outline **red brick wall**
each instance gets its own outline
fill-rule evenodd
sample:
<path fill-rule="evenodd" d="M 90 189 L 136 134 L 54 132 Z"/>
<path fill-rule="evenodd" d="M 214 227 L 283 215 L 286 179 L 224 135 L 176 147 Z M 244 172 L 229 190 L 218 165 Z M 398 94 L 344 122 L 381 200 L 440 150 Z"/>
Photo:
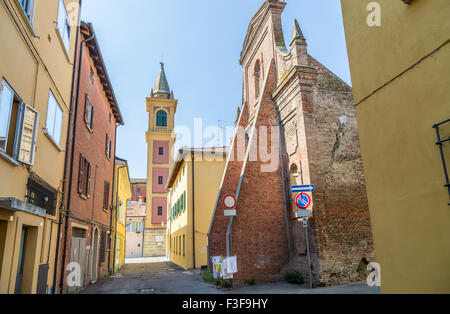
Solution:
<path fill-rule="evenodd" d="M 260 120 L 263 125 L 273 125 L 278 114 L 283 135 L 282 148 L 285 181 L 280 181 L 280 176 L 257 173 L 257 164 L 250 163 L 244 175 L 244 182 L 238 202 L 238 215 L 233 225 L 233 248 L 238 254 L 238 281 L 250 279 L 269 280 L 282 277 L 283 273 L 293 270 L 301 271 L 308 281 L 305 236 L 301 222 L 294 219 L 283 229 L 281 219 L 281 210 L 269 209 L 275 212 L 274 221 L 267 224 L 258 216 L 259 208 L 267 215 L 264 205 L 257 202 L 260 197 L 276 207 L 283 203 L 282 187 L 297 184 L 315 184 L 317 192 L 313 193 L 313 217 L 309 222 L 309 240 L 312 257 L 313 280 L 316 285 L 325 285 L 365 279 L 356 271 L 363 257 L 371 262 L 375 259 L 359 141 L 351 88 L 314 59 L 308 55 L 306 42 L 298 40 L 286 47 L 282 32 L 281 15 L 285 4 L 278 1 L 266 1 L 252 19 L 241 56 L 244 78 L 243 101 L 249 113 L 245 123 L 252 121 L 257 109 L 256 103 L 254 67 L 258 59 L 262 64 L 261 92 L 263 79 L 272 74 L 264 73 L 270 60 L 275 60 L 275 82 L 271 82 L 271 77 L 261 105 L 263 115 L 269 114 L 271 106 L 275 105 L 276 110 L 271 119 Z M 224 255 L 225 235 L 228 219 L 224 219 L 220 202 L 212 223 L 210 238 L 210 255 Z M 228 165 L 220 197 L 233 191 L 240 174 L 241 165 L 234 161 Z M 287 234 L 287 247 L 279 241 L 279 248 L 267 252 L 259 245 L 258 230 L 251 223 L 256 222 L 266 227 L 266 235 L 261 235 L 262 243 L 267 240 L 281 241 L 280 233 Z M 268 271 L 260 275 L 254 269 L 260 267 L 259 261 L 275 261 L 279 261 L 284 267 L 267 267 Z M 297 209 L 293 203 L 295 195 L 291 195 L 292 202 L 287 202 L 287 210 L 293 215 Z M 259 195 L 256 187 L 265 187 L 271 194 Z M 265 256 L 255 262 L 255 256 Z"/>
<path fill-rule="evenodd" d="M 145 204 L 147 193 L 147 188 L 146 184 L 132 184 L 132 200 L 135 201 L 139 201 L 139 196 L 142 197 L 142 200 Z M 140 194 L 138 197 L 137 193 L 137 189 L 139 188 L 140 190 Z"/>
<path fill-rule="evenodd" d="M 280 280 L 280 271 L 289 261 L 289 252 L 287 234 L 286 208 L 284 202 L 284 196 L 281 164 L 279 164 L 275 171 L 267 172 L 262 171 L 261 166 L 265 164 L 260 158 L 255 161 L 249 159 L 246 164 L 235 160 L 229 162 L 220 198 L 222 200 L 225 192 L 233 194 L 239 193 L 237 208 L 238 213 L 233 222 L 232 233 L 232 254 L 237 256 L 239 272 L 235 276 L 236 282 L 244 282 L 249 280 L 266 281 Z M 276 126 L 276 116 L 275 107 L 271 98 L 271 93 L 275 86 L 274 77 L 274 63 L 268 73 L 268 78 L 266 88 L 260 90 L 263 94 L 262 102 L 256 117 L 255 128 L 256 136 L 249 138 L 249 149 L 255 149 L 259 152 L 260 139 L 260 126 L 268 126 L 268 139 L 272 137 L 272 126 Z M 229 220 L 223 217 L 223 206 L 220 202 L 215 214 L 209 242 L 210 256 L 227 254 L 224 249 L 225 235 Z M 269 140 L 268 151 L 279 151 L 278 140 L 273 148 Z M 243 170 L 243 180 L 239 190 L 234 189 Z M 278 132 L 275 128 L 275 135 L 278 136 Z"/>
<path fill-rule="evenodd" d="M 69 221 L 66 246 L 64 247 L 65 218 L 61 231 L 58 278 L 57 286 L 59 286 L 61 277 L 64 281 L 63 293 L 66 289 L 65 283 L 67 276 L 66 266 L 70 259 L 71 231 L 71 223 L 89 225 L 87 246 L 90 242 L 92 231 L 91 221 L 99 228 L 109 232 L 110 228 L 111 210 L 103 210 L 104 181 L 110 182 L 109 198 L 109 204 L 112 204 L 112 194 L 115 148 L 116 121 L 106 97 L 88 49 L 85 45 L 82 51 L 82 63 L 79 88 L 78 105 L 71 119 L 71 124 L 73 128 L 76 116 L 75 135 L 75 142 L 73 158 L 73 170 L 71 166 L 73 129 L 70 132 L 68 145 L 67 176 L 68 183 L 66 184 L 67 190 L 64 201 L 66 210 L 70 211 L 71 218 Z M 88 198 L 83 197 L 78 194 L 78 181 L 80 153 L 90 162 L 92 167 L 90 189 Z M 95 109 L 93 131 L 89 131 L 84 121 L 84 113 L 86 94 L 90 96 L 90 101 Z M 108 273 L 108 265 L 109 255 L 107 251 L 105 261 L 99 267 L 99 277 Z M 106 134 L 108 134 L 111 141 L 111 159 L 106 158 Z M 95 74 L 93 85 L 88 77 L 92 68 Z M 66 255 L 65 264 L 62 264 L 64 251 Z M 71 182 L 71 189 L 69 190 L 69 182 Z"/>

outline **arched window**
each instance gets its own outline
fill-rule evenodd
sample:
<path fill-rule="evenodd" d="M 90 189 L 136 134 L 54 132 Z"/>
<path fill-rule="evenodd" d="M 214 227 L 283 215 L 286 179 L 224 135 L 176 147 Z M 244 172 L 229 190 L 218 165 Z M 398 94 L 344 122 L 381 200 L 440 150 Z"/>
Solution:
<path fill-rule="evenodd" d="M 259 59 L 258 59 L 255 64 L 254 74 L 255 84 L 255 97 L 259 97 L 260 91 L 260 83 L 261 71 L 261 67 Z"/>
<path fill-rule="evenodd" d="M 161 127 L 167 127 L 167 114 L 164 110 L 160 110 L 157 112 L 156 119 L 156 126 Z"/>

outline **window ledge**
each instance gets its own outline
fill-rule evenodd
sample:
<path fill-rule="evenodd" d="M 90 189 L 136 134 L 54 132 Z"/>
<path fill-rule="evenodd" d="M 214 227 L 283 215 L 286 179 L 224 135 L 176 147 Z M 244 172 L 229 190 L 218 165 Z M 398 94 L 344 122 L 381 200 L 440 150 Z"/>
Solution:
<path fill-rule="evenodd" d="M 82 194 L 79 194 L 80 198 L 85 199 L 83 200 L 87 200 L 90 199 L 86 196 Z"/>
<path fill-rule="evenodd" d="M 10 156 L 8 155 L 4 152 L 0 150 L 0 157 L 11 164 L 11 165 L 16 166 L 20 166 L 20 163 Z"/>
<path fill-rule="evenodd" d="M 85 121 L 85 125 L 89 132 L 92 134 L 94 133 L 93 128 L 92 130 L 86 122 Z"/>
<path fill-rule="evenodd" d="M 49 134 L 47 129 L 45 127 L 43 130 L 44 133 L 53 145 L 61 152 L 65 151 L 56 143 L 56 142 L 50 134 Z"/>
<path fill-rule="evenodd" d="M 38 38 L 38 37 L 35 32 L 33 26 L 32 22 L 29 20 L 23 9 L 21 4 L 20 4 L 19 0 L 15 0 L 16 4 L 18 7 L 18 9 L 22 17 L 26 22 L 23 24 L 26 24 L 26 26 L 31 33 L 32 36 Z M 36 5 L 35 3 L 34 5 Z"/>
<path fill-rule="evenodd" d="M 55 30 L 60 43 L 62 48 L 64 52 L 64 54 L 69 64 L 73 65 L 69 55 L 69 53 L 68 49 L 70 50 L 70 39 L 72 38 L 69 38 L 69 48 L 66 48 L 64 44 L 64 42 L 60 33 L 59 29 L 56 26 Z"/>

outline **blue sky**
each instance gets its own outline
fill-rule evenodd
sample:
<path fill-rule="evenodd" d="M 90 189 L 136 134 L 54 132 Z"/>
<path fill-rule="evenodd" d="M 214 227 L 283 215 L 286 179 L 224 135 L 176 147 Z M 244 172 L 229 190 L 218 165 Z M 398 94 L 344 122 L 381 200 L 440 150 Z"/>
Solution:
<path fill-rule="evenodd" d="M 159 63 L 163 54 L 169 83 L 179 101 L 175 124 L 193 128 L 194 118 L 203 118 L 203 126 L 217 126 L 219 120 L 234 122 L 236 108 L 241 105 L 242 85 L 242 72 L 238 60 L 250 20 L 264 0 L 126 0 L 83 0 L 82 20 L 93 23 L 116 95 L 126 124 L 118 128 L 117 156 L 128 160 L 132 177 L 146 178 L 147 150 L 145 135 L 148 124 L 145 101 L 155 83 L 160 67 Z M 289 0 L 283 15 L 284 32 L 287 43 L 291 37 L 294 18 L 298 19 L 309 46 L 309 53 L 348 83 L 351 83 L 339 0 Z"/>

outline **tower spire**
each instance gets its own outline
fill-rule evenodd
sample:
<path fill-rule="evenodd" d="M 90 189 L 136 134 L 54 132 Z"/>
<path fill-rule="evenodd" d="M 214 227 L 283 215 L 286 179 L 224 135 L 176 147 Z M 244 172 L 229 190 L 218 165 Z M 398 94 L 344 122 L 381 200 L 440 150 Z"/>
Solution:
<path fill-rule="evenodd" d="M 291 45 L 296 41 L 298 40 L 306 43 L 306 41 L 302 32 L 299 24 L 297 19 L 294 20 L 293 29 L 293 34 L 292 38 Z"/>
<path fill-rule="evenodd" d="M 153 90 L 152 95 L 154 95 L 154 97 L 161 98 L 170 98 L 171 94 L 170 88 L 167 79 L 164 68 L 164 62 L 162 61 L 160 62 L 161 68 L 158 77 Z"/>

